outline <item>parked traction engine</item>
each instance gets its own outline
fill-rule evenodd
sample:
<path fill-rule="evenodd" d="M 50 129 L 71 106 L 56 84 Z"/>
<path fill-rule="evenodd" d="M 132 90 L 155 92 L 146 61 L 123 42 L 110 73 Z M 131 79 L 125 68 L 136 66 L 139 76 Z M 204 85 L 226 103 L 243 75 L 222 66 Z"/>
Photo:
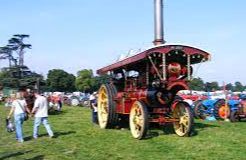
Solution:
<path fill-rule="evenodd" d="M 181 100 L 175 99 L 177 92 L 181 90 L 185 90 L 189 89 L 187 84 L 191 77 L 192 73 L 192 65 L 208 61 L 210 56 L 207 52 L 201 50 L 193 47 L 180 45 L 159 45 L 145 51 L 98 70 L 97 73 L 101 75 L 104 74 L 110 74 L 112 78 L 111 82 L 108 84 L 104 84 L 99 88 L 98 105 L 98 118 L 100 128 L 114 128 L 122 117 L 127 117 L 132 135 L 135 139 L 141 139 L 145 137 L 150 123 L 158 123 L 161 125 L 168 123 L 172 123 L 176 134 L 180 136 L 188 136 L 190 135 L 193 122 L 193 118 L 189 104 Z"/>

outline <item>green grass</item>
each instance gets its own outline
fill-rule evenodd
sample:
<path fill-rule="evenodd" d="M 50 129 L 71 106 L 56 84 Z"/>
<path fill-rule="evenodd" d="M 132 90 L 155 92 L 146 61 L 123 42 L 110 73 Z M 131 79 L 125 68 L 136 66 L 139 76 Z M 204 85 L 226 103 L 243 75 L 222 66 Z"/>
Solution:
<path fill-rule="evenodd" d="M 90 110 L 87 108 L 77 107 L 64 107 L 62 114 L 56 115 L 52 115 L 48 118 L 57 137 L 53 139 L 49 139 L 43 126 L 40 127 L 41 138 L 35 140 L 31 138 L 32 132 L 32 118 L 24 123 L 24 133 L 26 141 L 22 144 L 16 142 L 14 134 L 5 132 L 5 120 L 4 120 L 9 110 L 0 105 L 0 160 L 5 159 L 48 159 L 52 160 L 77 159 L 81 160 L 88 159 L 92 160 L 96 159 L 103 160 L 115 160 L 119 159 L 126 160 L 163 160 L 168 159 L 172 160 L 181 159 L 196 159 L 203 160 L 208 159 L 239 160 L 246 159 L 246 123 L 210 122 L 196 121 L 195 126 L 195 131 L 193 136 L 183 138 L 178 136 L 171 132 L 164 132 L 160 130 L 151 130 L 149 138 L 144 140 L 136 140 L 132 138 L 129 129 L 123 129 L 103 130 L 91 123 Z"/>

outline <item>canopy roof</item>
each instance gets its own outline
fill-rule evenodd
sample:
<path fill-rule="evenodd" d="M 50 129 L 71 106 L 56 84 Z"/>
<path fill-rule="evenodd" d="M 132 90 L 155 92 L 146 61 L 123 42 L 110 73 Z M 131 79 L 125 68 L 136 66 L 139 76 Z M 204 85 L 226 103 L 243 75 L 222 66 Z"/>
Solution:
<path fill-rule="evenodd" d="M 98 74 L 104 74 L 108 72 L 109 71 L 113 71 L 118 69 L 127 67 L 128 66 L 137 65 L 137 63 L 144 61 L 142 60 L 147 60 L 149 55 L 150 56 L 155 53 L 162 54 L 166 54 L 166 61 L 175 61 L 179 62 L 186 63 L 187 56 L 191 56 L 190 61 L 191 64 L 195 64 L 203 62 L 210 60 L 210 54 L 204 51 L 197 48 L 192 47 L 183 45 L 163 45 L 159 46 L 156 46 L 152 48 L 146 50 L 130 57 L 128 57 L 122 60 L 105 67 L 102 68 L 98 70 L 97 71 Z"/>

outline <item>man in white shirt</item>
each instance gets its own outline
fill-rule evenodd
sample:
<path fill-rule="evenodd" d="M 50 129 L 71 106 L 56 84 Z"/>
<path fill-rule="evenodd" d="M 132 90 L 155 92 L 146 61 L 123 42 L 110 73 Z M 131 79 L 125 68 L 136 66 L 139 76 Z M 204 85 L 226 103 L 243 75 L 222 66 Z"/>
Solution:
<path fill-rule="evenodd" d="M 33 134 L 33 138 L 38 138 L 38 129 L 41 123 L 45 126 L 47 132 L 51 138 L 54 136 L 53 131 L 52 131 L 50 126 L 48 122 L 48 102 L 46 98 L 47 97 L 42 96 L 36 92 L 34 94 L 36 98 L 32 112 L 33 113 L 35 118 L 34 123 Z"/>

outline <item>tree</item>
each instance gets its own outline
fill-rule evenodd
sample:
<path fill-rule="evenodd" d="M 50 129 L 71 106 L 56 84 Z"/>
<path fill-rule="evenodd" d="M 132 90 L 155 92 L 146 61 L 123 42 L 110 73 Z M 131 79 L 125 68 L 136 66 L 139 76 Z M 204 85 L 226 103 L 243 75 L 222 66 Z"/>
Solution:
<path fill-rule="evenodd" d="M 5 70 L 5 69 L 1 71 L 0 74 L 0 86 L 5 87 L 15 88 L 19 88 L 19 82 L 18 78 L 13 76 L 12 71 L 8 70 Z"/>
<path fill-rule="evenodd" d="M 95 76 L 94 78 L 95 82 L 93 86 L 92 87 L 94 91 L 99 89 L 102 83 L 103 84 L 108 83 L 110 79 L 110 76 L 106 74 L 105 75 Z"/>
<path fill-rule="evenodd" d="M 220 90 L 220 88 L 218 82 L 214 81 L 210 83 L 210 85 L 213 91 L 214 90 Z"/>
<path fill-rule="evenodd" d="M 7 45 L 8 46 L 0 47 L 0 60 L 3 59 L 8 59 L 9 63 L 9 67 L 13 66 L 12 65 L 12 62 L 14 62 L 15 67 L 17 64 L 17 57 L 16 59 L 13 55 L 13 47 L 11 47 Z"/>
<path fill-rule="evenodd" d="M 206 85 L 206 91 L 213 91 L 221 89 L 220 88 L 218 82 L 214 81 L 212 82 L 206 82 L 205 87 Z"/>
<path fill-rule="evenodd" d="M 228 84 L 226 84 L 225 89 L 229 91 L 233 91 L 234 89 L 233 85 L 230 83 Z"/>
<path fill-rule="evenodd" d="M 193 90 L 198 90 L 199 91 L 204 90 L 204 83 L 202 79 L 198 77 L 199 78 L 194 78 L 189 84 L 190 89 Z"/>
<path fill-rule="evenodd" d="M 54 70 L 49 70 L 47 77 L 46 84 L 47 82 L 47 87 L 48 87 L 50 91 L 70 92 L 71 92 L 75 90 L 75 76 L 64 71 L 65 70 L 57 69 L 52 69 Z"/>
<path fill-rule="evenodd" d="M 17 65 L 22 66 L 24 65 L 24 53 L 25 53 L 24 49 L 29 48 L 27 49 L 31 49 L 32 44 L 25 44 L 24 42 L 24 38 L 29 38 L 29 35 L 21 34 L 16 34 L 9 40 L 9 44 L 7 46 L 11 48 L 11 50 L 16 51 L 17 55 L 18 53 L 19 60 L 19 64 Z"/>
<path fill-rule="evenodd" d="M 15 66 L 13 67 L 9 67 L 3 68 L 3 69 L 0 73 L 0 85 L 4 86 L 5 87 L 20 89 L 29 88 L 33 89 L 37 82 L 38 79 L 41 85 L 45 85 L 44 84 L 43 76 L 34 72 L 30 71 L 28 67 L 24 66 Z"/>
<path fill-rule="evenodd" d="M 0 82 L 2 86 L 7 87 L 18 89 L 32 88 L 36 85 L 37 87 L 37 82 L 42 85 L 44 84 L 43 76 L 34 72 L 30 71 L 28 67 L 24 65 L 24 57 L 25 49 L 31 49 L 32 44 L 25 44 L 24 39 L 29 37 L 29 35 L 21 34 L 16 34 L 7 42 L 9 42 L 6 46 L 2 47 L 0 47 L 0 59 L 8 59 L 9 61 L 9 67 L 4 68 L 2 72 Z M 16 53 L 17 57 L 13 55 Z M 13 61 L 14 65 L 11 65 Z M 19 60 L 16 59 L 18 58 Z"/>
<path fill-rule="evenodd" d="M 75 84 L 77 89 L 78 90 L 84 92 L 92 92 L 93 88 L 94 85 L 95 87 L 95 80 L 93 76 L 93 73 L 91 69 L 84 69 L 79 71 L 78 70 Z"/>
<path fill-rule="evenodd" d="M 238 81 L 234 83 L 234 87 L 235 85 L 234 90 L 235 91 L 239 91 L 240 92 L 244 91 L 245 88 L 244 87 L 241 82 L 238 82 Z"/>

